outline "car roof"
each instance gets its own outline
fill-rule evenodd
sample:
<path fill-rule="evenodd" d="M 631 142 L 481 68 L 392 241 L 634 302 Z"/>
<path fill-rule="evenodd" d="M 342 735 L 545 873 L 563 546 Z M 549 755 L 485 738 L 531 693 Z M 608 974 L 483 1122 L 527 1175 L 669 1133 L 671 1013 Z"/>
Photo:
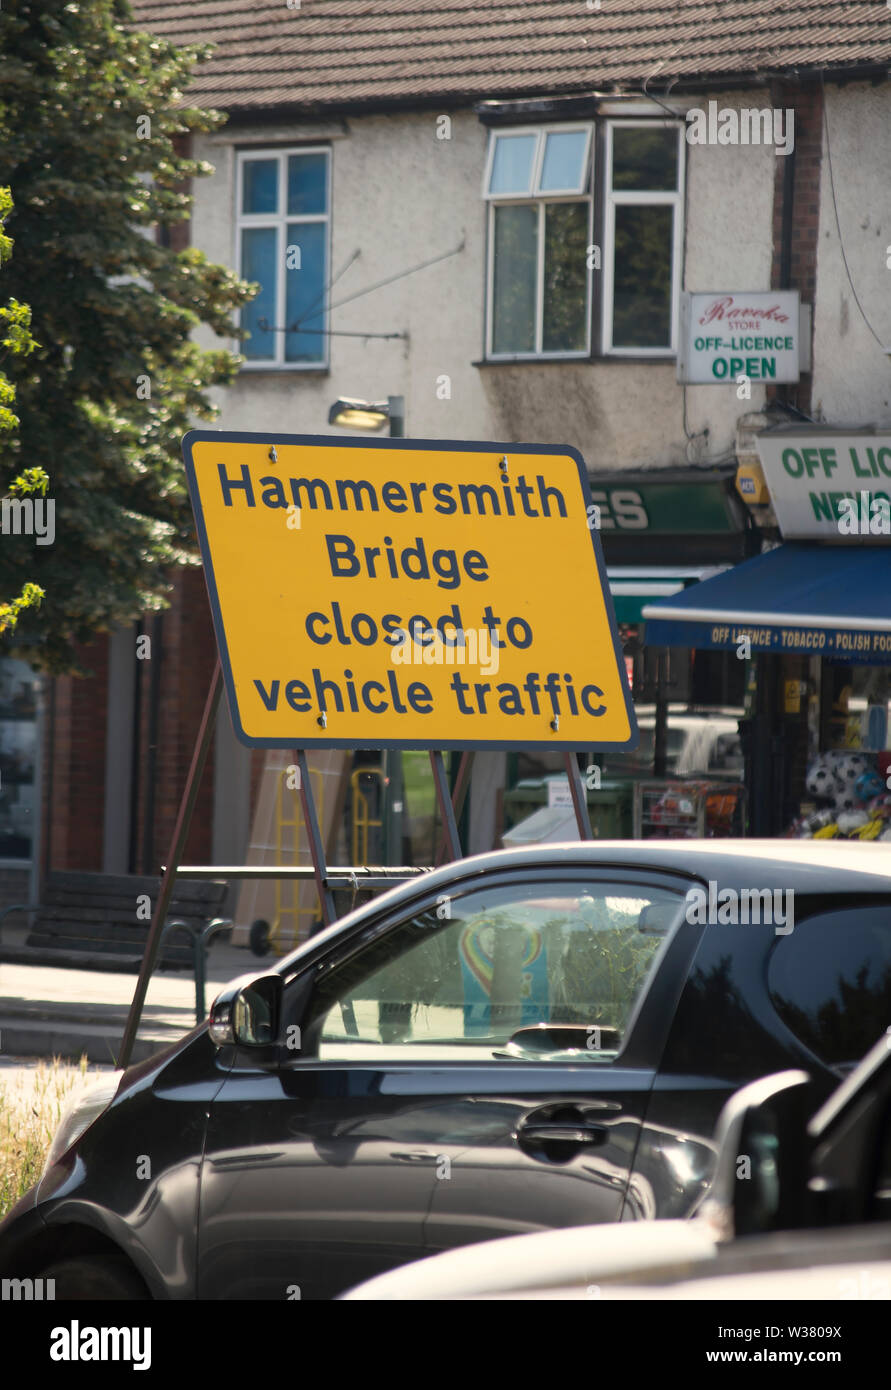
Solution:
<path fill-rule="evenodd" d="M 797 894 L 885 893 L 891 896 L 891 843 L 740 839 L 654 840 L 579 841 L 543 844 L 493 851 L 457 860 L 417 876 L 378 896 L 322 931 L 277 963 L 274 969 L 286 974 L 300 959 L 369 918 L 411 900 L 418 891 L 445 892 L 452 885 L 472 886 L 473 880 L 513 869 L 617 869 L 685 875 L 726 888 L 793 891 Z"/>

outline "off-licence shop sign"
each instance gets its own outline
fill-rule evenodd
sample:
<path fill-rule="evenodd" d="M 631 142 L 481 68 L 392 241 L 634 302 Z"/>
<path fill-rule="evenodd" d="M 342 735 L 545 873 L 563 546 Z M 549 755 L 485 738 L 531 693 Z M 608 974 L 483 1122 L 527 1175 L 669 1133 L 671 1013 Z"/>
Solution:
<path fill-rule="evenodd" d="M 794 430 L 760 434 L 756 444 L 783 539 L 819 539 L 856 544 L 872 541 L 891 543 L 887 518 L 891 502 L 891 435 L 799 432 Z"/>
<path fill-rule="evenodd" d="M 753 653 L 795 653 L 803 655 L 821 655 L 828 658 L 857 660 L 866 664 L 891 663 L 891 631 L 838 629 L 790 625 L 762 626 L 728 623 L 701 624 L 697 622 L 686 623 L 671 621 L 673 641 L 702 649 L 737 650 L 746 642 Z"/>
<path fill-rule="evenodd" d="M 551 746 L 562 749 L 636 745 L 637 734 L 583 459 L 574 450 L 430 441 L 346 441 L 328 436 L 281 436 L 193 431 L 184 438 L 183 450 L 233 724 L 243 742 L 270 747 L 394 747 L 433 748 Z"/>
<path fill-rule="evenodd" d="M 763 292 L 685 293 L 681 300 L 681 326 L 677 380 L 689 384 L 736 384 L 742 375 L 752 382 L 793 382 L 799 379 L 800 304 L 798 291 Z"/>

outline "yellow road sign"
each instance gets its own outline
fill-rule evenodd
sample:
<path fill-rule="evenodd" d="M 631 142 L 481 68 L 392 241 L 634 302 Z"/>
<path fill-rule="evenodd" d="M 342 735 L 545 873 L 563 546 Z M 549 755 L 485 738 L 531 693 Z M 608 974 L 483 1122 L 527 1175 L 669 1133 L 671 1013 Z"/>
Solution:
<path fill-rule="evenodd" d="M 583 459 L 571 448 L 408 440 L 343 440 L 329 436 L 289 436 L 193 431 L 184 437 L 183 451 L 234 727 L 248 745 L 302 747 L 512 748 L 548 745 L 558 749 L 637 745 L 637 732 Z"/>

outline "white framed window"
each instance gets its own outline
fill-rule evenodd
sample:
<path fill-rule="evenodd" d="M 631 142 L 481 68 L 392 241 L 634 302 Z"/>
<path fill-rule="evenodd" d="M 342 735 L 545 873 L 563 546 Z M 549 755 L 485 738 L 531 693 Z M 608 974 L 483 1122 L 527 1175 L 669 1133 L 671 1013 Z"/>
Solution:
<path fill-rule="evenodd" d="M 488 203 L 486 357 L 493 359 L 578 357 L 590 354 L 591 280 L 588 258 L 592 224 L 591 167 L 592 125 L 562 125 L 503 129 L 491 132 L 482 194 Z"/>
<path fill-rule="evenodd" d="M 606 123 L 606 147 L 604 163 L 604 236 L 602 318 L 602 349 L 605 355 L 668 356 L 676 353 L 682 252 L 684 191 L 683 127 L 677 121 L 611 120 Z"/>
<path fill-rule="evenodd" d="M 329 276 L 330 246 L 331 160 L 328 146 L 298 146 L 284 149 L 252 149 L 238 152 L 236 187 L 236 263 L 243 278 L 262 286 L 256 298 L 241 311 L 241 326 L 251 334 L 240 347 L 248 367 L 297 369 L 328 366 L 326 290 Z"/>

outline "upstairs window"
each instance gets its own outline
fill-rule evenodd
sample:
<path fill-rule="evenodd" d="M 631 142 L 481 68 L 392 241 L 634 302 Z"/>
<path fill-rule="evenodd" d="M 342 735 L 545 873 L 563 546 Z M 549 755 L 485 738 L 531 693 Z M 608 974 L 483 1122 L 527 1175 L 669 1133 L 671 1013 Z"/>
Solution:
<path fill-rule="evenodd" d="M 486 353 L 488 359 L 583 357 L 594 351 L 605 354 L 668 356 L 675 352 L 680 281 L 683 195 L 683 140 L 680 122 L 644 120 L 605 121 L 600 128 L 601 172 L 594 157 L 595 127 L 589 124 L 495 130 L 491 133 L 483 191 L 488 205 L 488 239 Z M 595 295 L 600 332 L 592 336 Z"/>
<path fill-rule="evenodd" d="M 240 348 L 249 365 L 273 367 L 315 367 L 327 365 L 327 313 L 325 304 L 329 257 L 330 189 L 330 151 L 326 148 L 303 147 L 284 151 L 253 151 L 238 155 L 238 262 L 242 277 L 261 286 L 258 295 L 242 310 L 241 324 L 251 335 Z"/>
<path fill-rule="evenodd" d="M 488 249 L 488 357 L 588 355 L 590 348 L 590 275 L 586 266 L 591 227 L 590 159 L 591 127 L 563 127 L 495 132 L 491 138 L 484 192 L 489 204 Z"/>
<path fill-rule="evenodd" d="M 660 354 L 676 351 L 682 224 L 682 133 L 677 123 L 608 122 L 606 134 L 605 205 L 604 230 L 603 349 L 605 353 Z"/>

